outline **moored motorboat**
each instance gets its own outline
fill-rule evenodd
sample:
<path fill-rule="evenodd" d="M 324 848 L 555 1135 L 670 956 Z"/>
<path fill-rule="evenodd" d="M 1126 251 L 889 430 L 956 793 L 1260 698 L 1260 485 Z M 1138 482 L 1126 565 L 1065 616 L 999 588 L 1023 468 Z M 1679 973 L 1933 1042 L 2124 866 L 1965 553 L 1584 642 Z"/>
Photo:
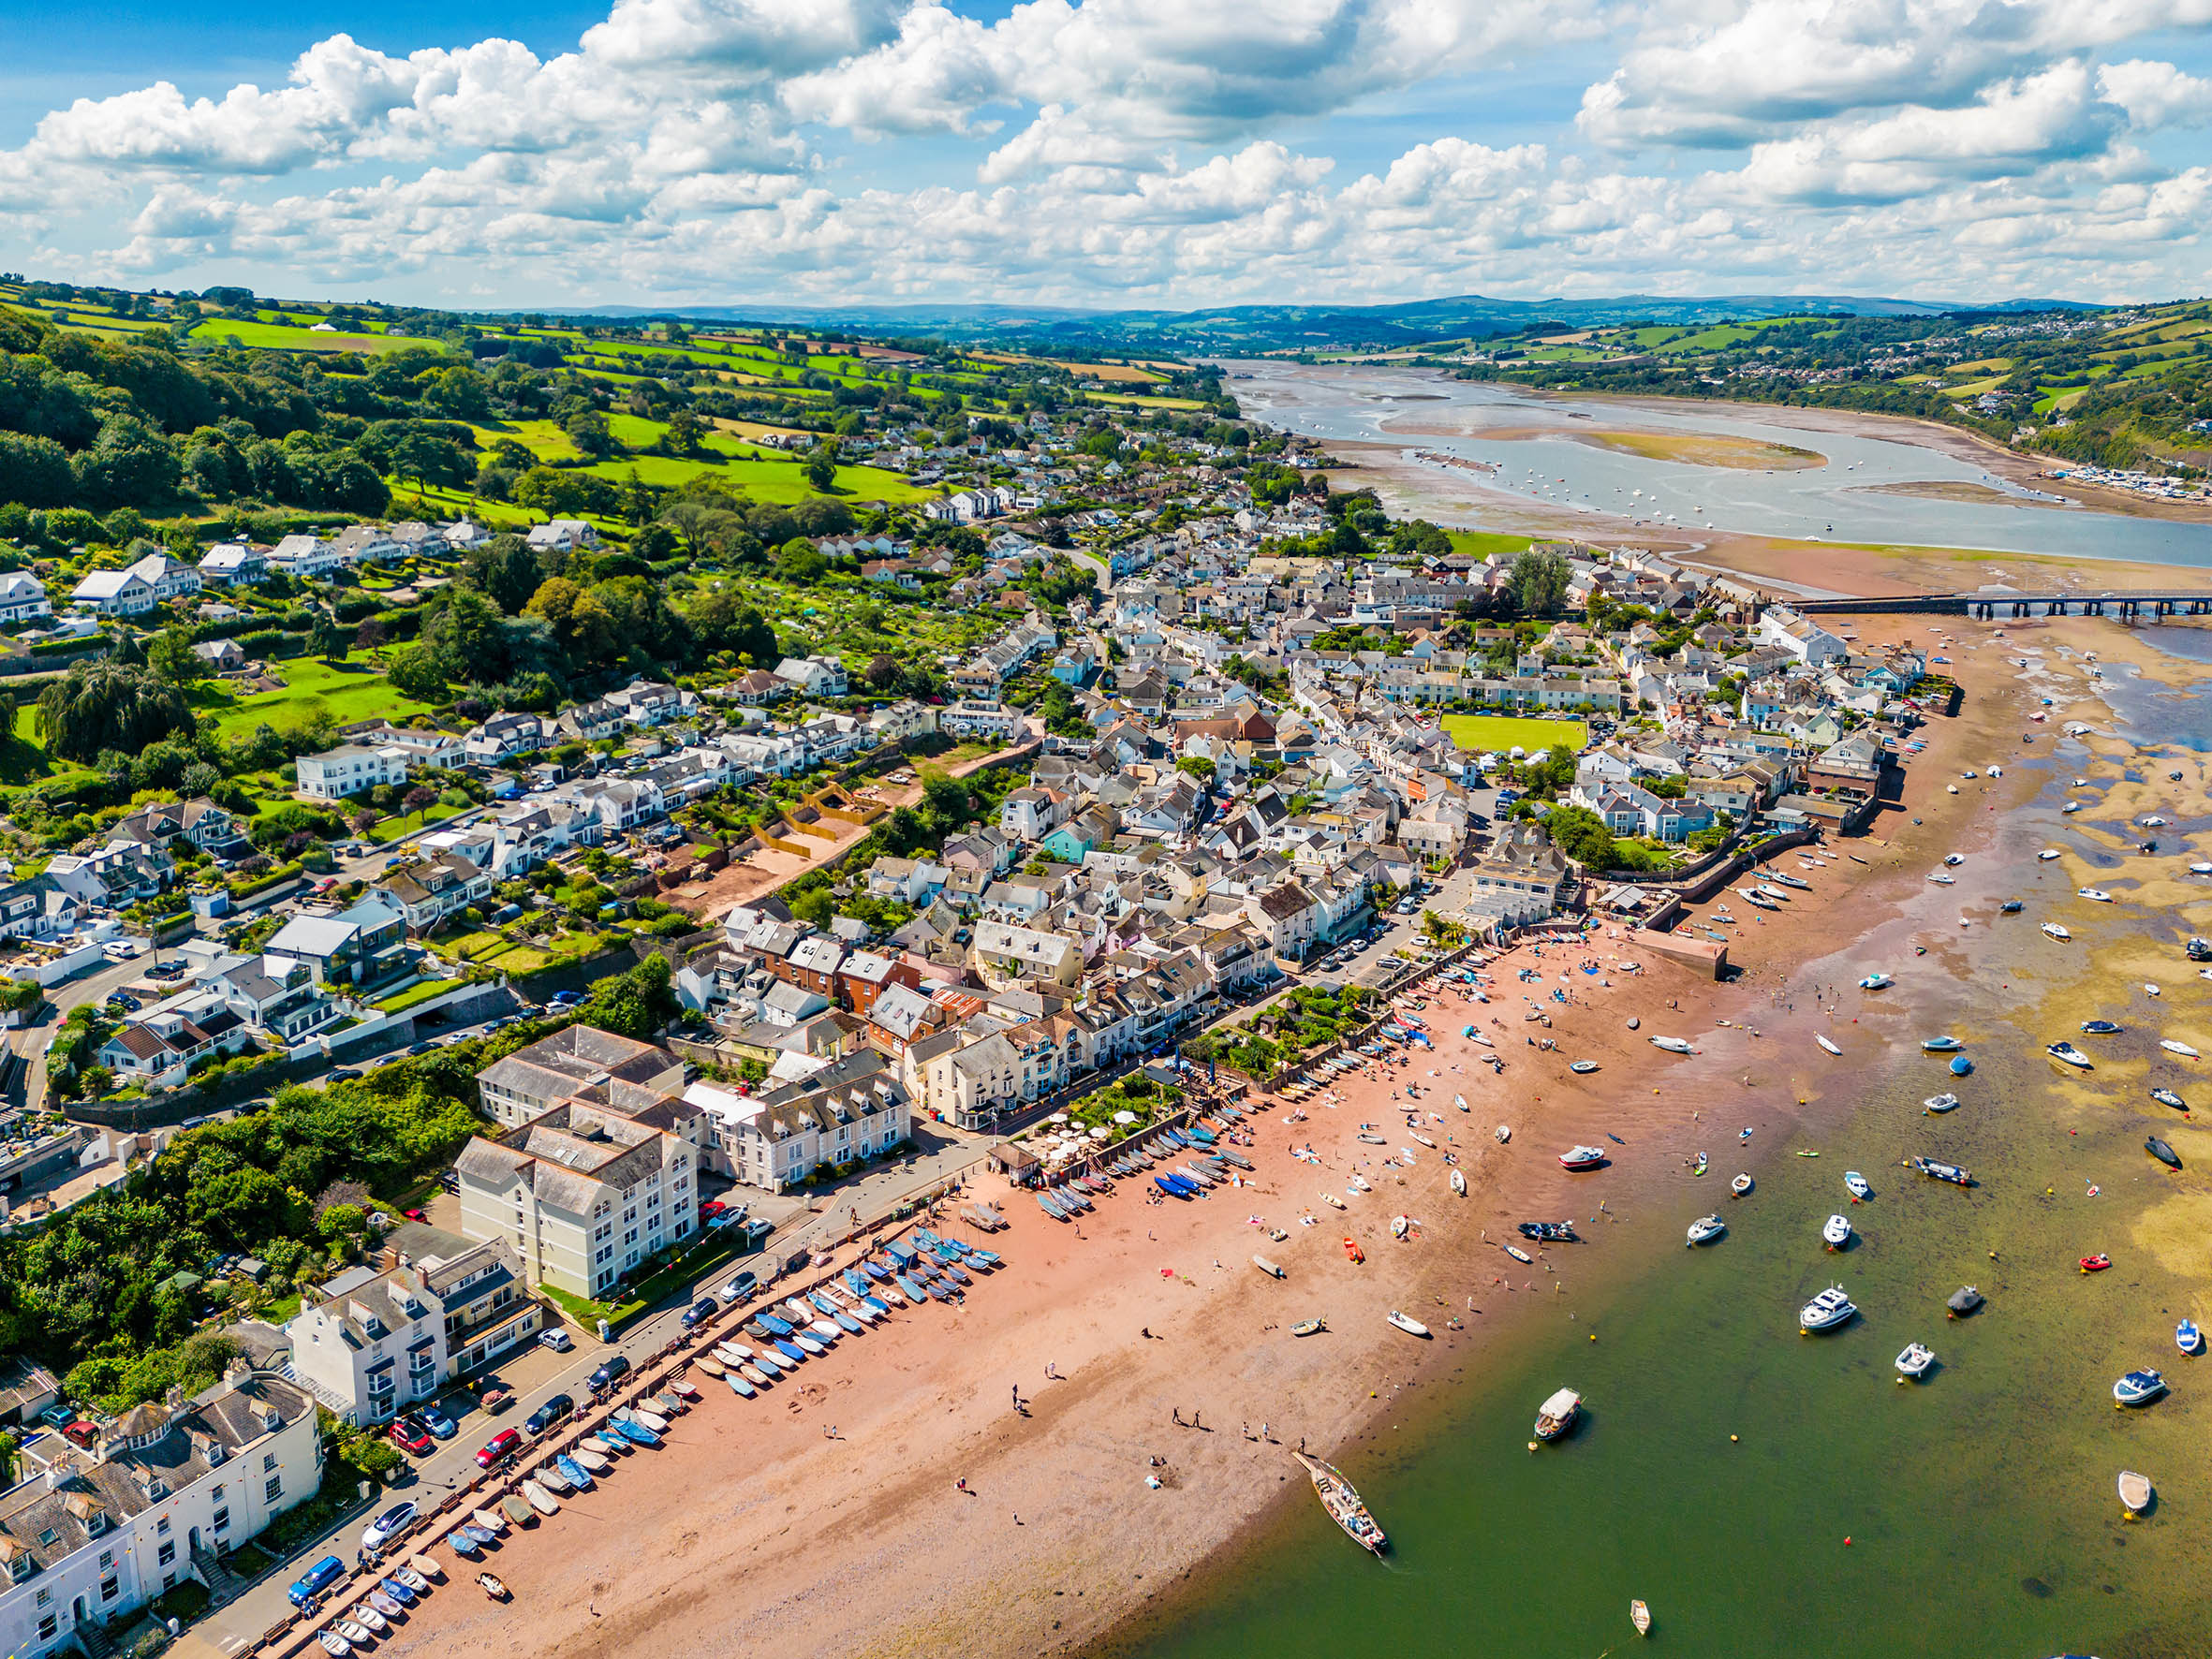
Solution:
<path fill-rule="evenodd" d="M 1942 1114 L 1956 1108 L 1960 1103 L 1959 1097 L 1954 1094 L 1947 1092 L 1924 1099 L 1924 1114 Z"/>
<path fill-rule="evenodd" d="M 1974 1185 L 1970 1172 L 1961 1167 L 1941 1162 L 1915 1154 L 1907 1161 L 1908 1166 L 1929 1178 L 1963 1186 Z"/>
<path fill-rule="evenodd" d="M 2190 1059 L 2201 1058 L 2200 1050 L 2186 1042 L 2174 1039 L 2161 1039 L 2160 1045 L 2161 1049 L 2173 1054 Z"/>
<path fill-rule="evenodd" d="M 2121 1032 L 2122 1027 L 2114 1021 L 2100 1019 L 2083 1021 L 2080 1028 L 2084 1034 L 2095 1035 L 2116 1035 Z"/>
<path fill-rule="evenodd" d="M 1903 1378 L 1915 1379 L 1923 1377 L 1935 1362 L 1934 1353 L 1920 1343 L 1912 1342 L 1901 1352 L 1895 1362 L 1895 1368 Z"/>
<path fill-rule="evenodd" d="M 1800 1333 L 1809 1334 L 1814 1331 L 1829 1329 L 1841 1325 L 1855 1315 L 1857 1310 L 1838 1285 L 1822 1290 L 1800 1310 Z"/>
<path fill-rule="evenodd" d="M 1640 1637 L 1647 1637 L 1652 1626 L 1652 1616 L 1648 1607 L 1642 1599 L 1632 1599 L 1630 1605 L 1630 1616 L 1632 1625 Z"/>
<path fill-rule="evenodd" d="M 2041 924 L 2041 930 L 2048 936 L 2057 941 L 2063 942 L 2070 941 L 2072 937 L 2071 932 L 2061 924 L 2051 921 L 2045 921 Z"/>
<path fill-rule="evenodd" d="M 2020 913 L 2024 908 L 2024 903 L 2016 898 L 2001 902 L 1998 912 L 2003 915 L 2014 915 Z"/>
<path fill-rule="evenodd" d="M 2113 1386 L 2113 1396 L 2116 1406 L 2139 1406 L 2152 1402 L 2167 1391 L 2167 1385 L 2160 1373 L 2150 1368 L 2126 1373 Z"/>
<path fill-rule="evenodd" d="M 1961 1040 L 1950 1034 L 1922 1039 L 1920 1046 L 1924 1051 L 1933 1053 L 1954 1052 L 1963 1047 Z"/>
<path fill-rule="evenodd" d="M 2099 903 L 2112 903 L 2112 895 L 2103 889 L 2091 887 L 2085 887 L 2077 890 L 2077 896 L 2085 900 Z"/>
<path fill-rule="evenodd" d="M 1750 1193 L 1753 1189 L 1754 1184 L 1752 1177 L 1747 1172 L 1738 1174 L 1731 1182 L 1731 1191 L 1733 1196 L 1739 1198 Z"/>
<path fill-rule="evenodd" d="M 2083 1070 L 2093 1069 L 2093 1064 L 2088 1056 L 2070 1042 L 2062 1040 L 2047 1045 L 2046 1053 L 2053 1059 L 2071 1067 Z"/>
<path fill-rule="evenodd" d="M 2181 1161 L 2171 1145 L 2160 1138 L 2154 1136 L 2146 1138 L 2145 1150 L 2157 1160 L 2170 1167 L 2178 1170 L 2183 1167 Z"/>
<path fill-rule="evenodd" d="M 1954 1077 L 1964 1077 L 1971 1075 L 1974 1069 L 1973 1062 L 1967 1056 L 1963 1053 L 1954 1055 L 1949 1063 L 1948 1069 Z"/>
<path fill-rule="evenodd" d="M 2149 1507 L 2152 1497 L 2152 1484 L 2146 1476 L 2135 1472 L 2123 1470 L 2119 1473 L 2116 1483 L 2118 1494 L 2127 1514 L 2131 1517 L 2143 1514 Z"/>
<path fill-rule="evenodd" d="M 1539 1440 L 1547 1442 L 1556 1440 L 1570 1432 L 1579 1415 L 1581 1403 L 1580 1395 L 1571 1388 L 1559 1388 L 1543 1402 L 1534 1427 L 1534 1433 Z"/>
<path fill-rule="evenodd" d="M 1387 1538 L 1349 1481 L 1331 1465 L 1300 1451 L 1290 1454 L 1307 1471 L 1315 1490 L 1328 1514 L 1351 1539 L 1378 1556 L 1386 1548 Z"/>
<path fill-rule="evenodd" d="M 2189 1109 L 2185 1099 L 2175 1092 L 2162 1088 L 2152 1088 L 2149 1092 L 2150 1097 L 2158 1103 L 2173 1108 L 2185 1111 Z"/>
<path fill-rule="evenodd" d="M 1607 1161 L 1603 1149 L 1584 1145 L 1578 1145 L 1558 1155 L 1558 1161 L 1564 1168 L 1572 1171 L 1582 1171 L 1600 1167 Z"/>
<path fill-rule="evenodd" d="M 1884 972 L 1875 972 L 1864 977 L 1858 982 L 1861 989 L 1872 991 L 1885 989 L 1895 984 L 1895 977 Z"/>
<path fill-rule="evenodd" d="M 1871 1187 L 1860 1171 L 1847 1170 L 1843 1178 L 1847 1190 L 1854 1199 L 1864 1201 L 1871 1197 Z"/>
<path fill-rule="evenodd" d="M 1715 1214 L 1700 1218 L 1689 1225 L 1687 1235 L 1688 1244 L 1692 1247 L 1707 1243 L 1720 1237 L 1727 1230 L 1726 1224 L 1720 1216 Z"/>
<path fill-rule="evenodd" d="M 2184 1317 L 2177 1323 L 2175 1332 L 2176 1345 L 2184 1355 L 2193 1357 L 2203 1352 L 2205 1341 L 2203 1330 L 2190 1318 Z"/>
<path fill-rule="evenodd" d="M 1852 1233 L 1852 1226 L 1848 1218 L 1840 1214 L 1832 1214 L 1822 1226 L 1821 1236 L 1826 1248 L 1831 1251 L 1840 1250 L 1849 1242 Z"/>
<path fill-rule="evenodd" d="M 1429 1328 L 1420 1321 L 1394 1308 L 1386 1314 L 1387 1322 L 1407 1334 L 1424 1339 L 1432 1336 Z"/>
<path fill-rule="evenodd" d="M 1647 1040 L 1653 1046 L 1666 1051 L 1687 1055 L 1696 1051 L 1688 1040 L 1678 1037 L 1662 1035 L 1652 1035 Z"/>
<path fill-rule="evenodd" d="M 2046 848 L 2039 852 L 2037 856 L 2039 861 L 2048 861 L 2055 860 L 2063 856 L 2061 848 Z"/>
<path fill-rule="evenodd" d="M 1983 1305 L 1985 1299 L 1976 1286 L 1965 1285 L 1954 1293 L 1946 1301 L 1947 1317 L 1954 1319 L 1971 1314 Z"/>
<path fill-rule="evenodd" d="M 1579 1241 L 1571 1221 L 1556 1222 L 1523 1222 L 1516 1224 L 1516 1230 L 1528 1239 L 1544 1241 Z"/>

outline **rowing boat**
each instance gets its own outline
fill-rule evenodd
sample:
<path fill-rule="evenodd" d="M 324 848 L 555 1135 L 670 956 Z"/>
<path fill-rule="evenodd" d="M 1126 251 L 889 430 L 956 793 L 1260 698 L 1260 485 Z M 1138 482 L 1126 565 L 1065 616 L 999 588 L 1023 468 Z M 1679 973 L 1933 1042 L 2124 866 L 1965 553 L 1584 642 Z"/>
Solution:
<path fill-rule="evenodd" d="M 1386 1547 L 1387 1539 L 1352 1486 L 1338 1471 L 1320 1460 L 1301 1452 L 1291 1452 L 1292 1457 L 1307 1471 L 1314 1488 L 1327 1513 L 1352 1540 L 1378 1556 Z"/>

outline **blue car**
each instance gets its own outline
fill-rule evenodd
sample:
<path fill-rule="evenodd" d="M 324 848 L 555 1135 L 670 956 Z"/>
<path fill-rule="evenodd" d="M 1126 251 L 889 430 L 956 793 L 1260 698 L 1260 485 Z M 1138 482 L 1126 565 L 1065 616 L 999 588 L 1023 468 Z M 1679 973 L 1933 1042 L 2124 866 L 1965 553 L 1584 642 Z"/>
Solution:
<path fill-rule="evenodd" d="M 297 1607 L 307 1608 L 326 1590 L 344 1577 L 347 1568 L 335 1554 L 323 1558 L 288 1589 L 288 1597 Z"/>

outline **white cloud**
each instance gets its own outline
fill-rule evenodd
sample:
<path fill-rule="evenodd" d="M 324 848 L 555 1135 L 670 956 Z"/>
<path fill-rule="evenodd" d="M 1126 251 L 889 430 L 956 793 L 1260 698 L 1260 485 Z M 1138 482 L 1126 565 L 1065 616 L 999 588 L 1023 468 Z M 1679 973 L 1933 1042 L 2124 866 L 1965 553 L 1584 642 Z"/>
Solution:
<path fill-rule="evenodd" d="M 2212 81 L 2187 74 L 2169 62 L 2132 60 L 2101 68 L 2097 79 L 2101 96 L 2123 109 L 2131 124 L 2139 129 L 2203 125 L 2212 122 Z"/>

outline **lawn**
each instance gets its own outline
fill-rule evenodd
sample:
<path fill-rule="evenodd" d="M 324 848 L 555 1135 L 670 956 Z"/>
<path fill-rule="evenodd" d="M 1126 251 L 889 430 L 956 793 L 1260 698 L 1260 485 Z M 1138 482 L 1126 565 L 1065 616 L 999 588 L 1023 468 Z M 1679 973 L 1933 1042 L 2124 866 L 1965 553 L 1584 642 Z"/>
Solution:
<path fill-rule="evenodd" d="M 52 783 L 66 787 L 98 775 L 91 770 L 52 757 L 37 741 L 36 700 L 31 698 L 19 704 L 12 732 L 0 741 L 0 784 L 18 785 L 34 783 Z"/>
<path fill-rule="evenodd" d="M 1443 728 L 1461 750 L 1505 754 L 1517 745 L 1532 755 L 1563 743 L 1578 753 L 1588 741 L 1588 727 L 1578 720 L 1459 714 L 1442 715 Z"/>
<path fill-rule="evenodd" d="M 425 979 L 379 1000 L 374 1005 L 378 1011 L 388 1015 L 395 1015 L 457 988 L 454 982 L 443 979 Z"/>
<path fill-rule="evenodd" d="M 317 333 L 306 328 L 292 328 L 270 323 L 241 321 L 219 317 L 201 321 L 193 330 L 194 338 L 213 344 L 233 344 L 243 346 L 320 352 L 341 351 L 384 352 L 397 349 L 408 344 L 434 344 L 373 334 Z"/>
<path fill-rule="evenodd" d="M 802 468 L 791 461 L 750 454 L 720 463 L 651 456 L 619 457 L 599 462 L 586 470 L 620 481 L 633 470 L 649 485 L 678 486 L 701 474 L 718 478 L 754 501 L 791 506 L 818 495 L 807 480 Z M 932 492 L 914 485 L 896 473 L 867 466 L 839 466 L 834 473 L 833 493 L 848 499 L 903 504 L 927 499 Z"/>
<path fill-rule="evenodd" d="M 382 716 L 401 721 L 428 712 L 430 706 L 400 695 L 375 668 L 365 663 L 326 663 L 315 658 L 296 658 L 276 665 L 275 672 L 287 682 L 286 689 L 239 697 L 223 686 L 204 683 L 191 693 L 195 712 L 201 719 L 212 719 L 219 735 L 228 736 L 264 722 L 279 727 L 305 712 L 311 703 L 320 701 L 342 726 Z"/>
<path fill-rule="evenodd" d="M 1456 553 L 1482 558 L 1493 552 L 1518 552 L 1531 546 L 1531 537 L 1511 534 L 1463 530 L 1447 530 L 1447 534 Z"/>

